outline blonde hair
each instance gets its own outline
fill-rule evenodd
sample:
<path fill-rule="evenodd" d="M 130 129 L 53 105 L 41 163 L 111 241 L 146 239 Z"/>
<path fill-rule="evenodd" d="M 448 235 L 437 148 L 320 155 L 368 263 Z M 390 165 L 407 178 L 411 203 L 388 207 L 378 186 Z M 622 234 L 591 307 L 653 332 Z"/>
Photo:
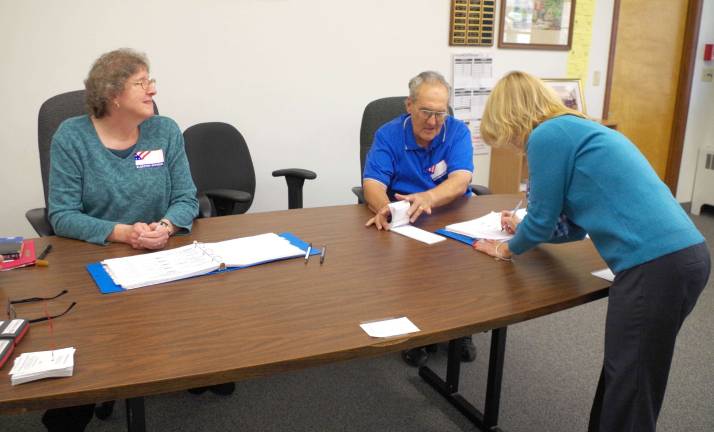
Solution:
<path fill-rule="evenodd" d="M 547 86 L 539 79 L 524 72 L 516 71 L 509 73 L 500 80 L 493 89 L 486 103 L 480 126 L 480 134 L 485 143 L 493 147 L 512 146 L 519 151 L 523 151 L 531 131 L 544 121 L 554 117 L 569 114 L 584 118 L 588 117 L 577 111 L 566 107 L 552 89 Z"/>

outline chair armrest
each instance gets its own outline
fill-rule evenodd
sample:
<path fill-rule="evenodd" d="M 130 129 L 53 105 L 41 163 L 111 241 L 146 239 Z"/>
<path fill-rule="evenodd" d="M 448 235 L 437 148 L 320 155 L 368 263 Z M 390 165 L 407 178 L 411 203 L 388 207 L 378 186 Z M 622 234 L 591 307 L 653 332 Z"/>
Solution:
<path fill-rule="evenodd" d="M 471 184 L 470 187 L 472 191 L 475 195 L 490 195 L 491 193 L 490 189 L 488 187 L 481 185 Z"/>
<path fill-rule="evenodd" d="M 351 188 L 352 193 L 355 194 L 358 200 L 358 204 L 363 204 L 365 203 L 363 187 L 361 186 L 357 186 Z"/>
<path fill-rule="evenodd" d="M 272 174 L 273 177 L 283 177 L 281 176 L 290 177 L 295 177 L 300 178 L 304 180 L 314 180 L 318 175 L 314 172 L 309 170 L 296 168 L 290 168 L 288 169 L 281 169 L 273 171 Z"/>
<path fill-rule="evenodd" d="M 288 169 L 280 169 L 272 172 L 273 177 L 279 177 L 284 176 L 288 187 L 288 208 L 290 209 L 303 208 L 303 185 L 305 180 L 314 180 L 318 175 L 314 172 L 309 170 L 296 168 L 290 168 Z"/>
<path fill-rule="evenodd" d="M 203 192 L 211 199 L 215 199 L 215 198 L 233 201 L 233 202 L 237 203 L 241 203 L 250 202 L 252 198 L 251 194 L 247 192 L 233 189 L 211 189 Z"/>
<path fill-rule="evenodd" d="M 49 221 L 47 212 L 47 208 L 34 208 L 36 209 L 31 209 L 26 212 L 26 218 L 38 235 L 42 237 L 50 236 L 54 235 L 54 231 Z"/>
<path fill-rule="evenodd" d="M 198 218 L 209 218 L 214 216 L 214 210 L 211 201 L 205 193 L 201 192 L 197 194 L 197 198 L 199 206 L 199 211 Z"/>

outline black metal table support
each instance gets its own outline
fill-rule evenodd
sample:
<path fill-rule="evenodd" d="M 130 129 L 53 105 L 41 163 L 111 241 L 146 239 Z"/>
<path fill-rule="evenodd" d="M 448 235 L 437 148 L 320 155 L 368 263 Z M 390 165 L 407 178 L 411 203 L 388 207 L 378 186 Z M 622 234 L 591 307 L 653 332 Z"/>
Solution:
<path fill-rule="evenodd" d="M 498 427 L 498 416 L 500 405 L 501 384 L 503 373 L 507 327 L 492 330 L 485 404 L 483 413 L 476 408 L 458 393 L 460 370 L 460 359 L 458 351 L 460 340 L 456 339 L 449 342 L 446 377 L 445 381 L 427 366 L 419 368 L 419 375 L 445 398 L 476 426 L 480 430 L 486 432 L 493 432 L 502 431 Z"/>
<path fill-rule="evenodd" d="M 127 428 L 128 432 L 145 432 L 145 414 L 144 397 L 138 397 L 136 398 L 126 399 L 126 406 Z"/>

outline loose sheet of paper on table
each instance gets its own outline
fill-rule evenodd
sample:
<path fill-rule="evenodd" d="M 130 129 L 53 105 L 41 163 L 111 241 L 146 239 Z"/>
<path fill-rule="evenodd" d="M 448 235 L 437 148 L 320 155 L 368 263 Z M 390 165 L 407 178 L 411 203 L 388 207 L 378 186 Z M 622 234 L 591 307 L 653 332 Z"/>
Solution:
<path fill-rule="evenodd" d="M 398 318 L 378 321 L 360 324 L 360 326 L 370 337 L 389 337 L 412 333 L 420 331 L 420 329 L 413 324 L 409 319 L 405 317 Z"/>
<path fill-rule="evenodd" d="M 407 201 L 397 201 L 389 204 L 391 215 L 390 230 L 397 233 L 428 244 L 433 244 L 445 240 L 445 238 L 416 227 L 410 224 L 410 220 L 407 212 L 410 207 L 411 203 Z"/>

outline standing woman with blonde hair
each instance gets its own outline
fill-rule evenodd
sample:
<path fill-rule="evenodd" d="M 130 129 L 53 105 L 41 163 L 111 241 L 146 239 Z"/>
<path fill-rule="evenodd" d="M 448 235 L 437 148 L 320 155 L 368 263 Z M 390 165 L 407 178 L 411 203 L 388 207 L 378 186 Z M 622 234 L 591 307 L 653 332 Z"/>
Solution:
<path fill-rule="evenodd" d="M 543 242 L 561 242 L 581 239 L 588 233 L 598 251 L 616 276 L 609 292 L 609 302 L 606 320 L 604 361 L 590 417 L 589 431 L 654 431 L 664 396 L 677 333 L 686 317 L 691 311 L 708 280 L 710 271 L 709 251 L 703 237 L 637 148 L 622 134 L 607 128 L 564 106 L 557 96 L 538 79 L 522 72 L 511 72 L 497 83 L 486 105 L 481 124 L 481 137 L 491 146 L 507 146 L 526 153 L 529 167 L 528 213 L 521 222 L 509 211 L 502 212 L 502 224 L 515 235 L 508 242 L 480 241 L 474 244 L 475 249 L 500 259 L 510 260 Z"/>

